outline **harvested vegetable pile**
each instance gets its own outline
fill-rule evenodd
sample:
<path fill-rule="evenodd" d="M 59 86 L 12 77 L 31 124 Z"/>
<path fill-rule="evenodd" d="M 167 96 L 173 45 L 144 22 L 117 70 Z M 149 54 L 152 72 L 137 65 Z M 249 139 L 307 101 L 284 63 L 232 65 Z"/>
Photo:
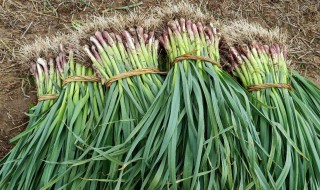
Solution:
<path fill-rule="evenodd" d="M 1 162 L 0 189 L 198 189 L 318 189 L 320 185 L 320 143 L 319 139 L 320 125 L 320 89 L 310 81 L 287 67 L 285 39 L 277 30 L 271 31 L 245 21 L 238 21 L 220 25 L 207 12 L 187 3 L 179 3 L 171 7 L 158 7 L 151 13 L 120 16 L 116 13 L 97 18 L 70 34 L 61 34 L 51 40 L 41 40 L 34 44 L 28 60 L 38 60 L 30 66 L 37 85 L 39 102 L 29 112 L 30 120 L 26 130 L 11 140 L 18 143 Z M 44 50 L 40 48 L 39 44 L 48 45 Z"/>
<path fill-rule="evenodd" d="M 69 170 L 65 165 L 57 164 L 62 161 L 75 159 L 79 157 L 79 151 L 82 152 L 80 147 L 77 144 L 77 136 L 81 136 L 82 139 L 96 138 L 93 130 L 99 122 L 100 118 L 100 114 L 104 108 L 103 103 L 104 101 L 103 86 L 96 82 L 101 79 L 94 77 L 92 68 L 86 67 L 75 62 L 73 50 L 69 50 L 68 55 L 62 51 L 55 62 L 51 59 L 49 61 L 49 67 L 45 59 L 38 59 L 34 72 L 38 86 L 38 93 L 41 100 L 35 107 L 31 109 L 31 115 L 30 122 L 26 130 L 13 139 L 19 141 L 12 151 L 2 161 L 4 165 L 1 169 L 1 181 L 0 185 L 1 189 L 39 189 L 50 181 L 54 177 Z M 62 186 L 74 175 L 79 175 L 73 170 L 56 184 Z M 59 93 L 58 97 L 55 95 Z"/>
<path fill-rule="evenodd" d="M 241 160 L 236 158 L 241 154 L 249 156 L 252 147 L 245 146 L 245 141 L 249 141 L 251 137 L 249 130 L 254 127 L 250 120 L 250 115 L 245 113 L 250 113 L 250 106 L 244 90 L 226 73 L 219 66 L 220 57 L 218 48 L 220 35 L 212 24 L 204 26 L 200 23 L 194 23 L 189 20 L 180 19 L 168 22 L 168 27 L 159 39 L 166 50 L 169 61 L 172 67 L 158 95 L 149 111 L 136 127 L 130 137 L 134 140 L 128 142 L 130 148 L 126 155 L 125 163 L 131 164 L 120 171 L 116 186 L 111 189 L 132 188 L 140 188 L 161 189 L 169 183 L 174 188 L 188 188 L 202 187 L 206 189 L 210 187 L 221 188 L 233 188 L 233 180 L 241 180 L 236 177 L 238 171 L 247 172 L 243 163 L 243 168 L 234 168 L 227 164 L 239 161 L 236 165 L 240 164 Z M 233 131 L 238 133 L 240 141 L 229 130 Z M 245 181 L 251 182 L 252 178 L 243 177 Z M 144 183 L 137 183 L 142 178 Z M 232 140 L 234 143 L 224 143 Z M 229 171 L 223 174 L 219 171 Z"/>
<path fill-rule="evenodd" d="M 263 36 L 269 32 L 258 26 L 251 25 L 244 21 L 237 21 L 225 27 L 227 41 L 231 44 L 229 55 L 229 59 L 231 64 L 231 69 L 235 75 L 254 97 L 252 102 L 263 115 L 254 115 L 255 125 L 259 134 L 259 138 L 256 142 L 263 148 L 260 152 L 261 161 L 260 166 L 265 172 L 265 181 L 270 184 L 265 184 L 264 188 L 268 189 L 272 188 L 277 189 L 288 187 L 291 189 L 301 189 L 307 186 L 309 189 L 318 189 L 320 159 L 319 154 L 320 142 L 318 138 L 320 122 L 319 113 L 319 107 L 315 107 L 319 102 L 319 89 L 302 77 L 296 74 L 290 78 L 291 74 L 287 67 L 286 55 L 286 51 L 285 47 L 269 36 Z M 262 39 L 270 44 L 262 44 L 251 39 Z M 256 28 L 255 30 L 245 34 L 241 33 L 248 28 Z M 304 179 L 307 174 L 309 179 Z M 292 88 L 291 83 L 296 87 Z M 293 78 L 293 82 L 289 80 Z M 298 81 L 301 85 L 297 85 Z"/>
<path fill-rule="evenodd" d="M 139 122 L 154 100 L 162 85 L 163 80 L 160 74 L 166 74 L 158 70 L 158 58 L 159 42 L 155 38 L 153 32 L 145 32 L 139 27 L 135 30 L 131 30 L 132 35 L 127 31 L 123 31 L 123 41 L 120 35 L 115 34 L 104 31 L 103 33 L 97 32 L 90 39 L 94 45 L 90 50 L 88 46 L 84 47 L 98 73 L 103 77 L 107 86 L 105 110 L 102 114 L 103 117 L 97 129 L 97 136 L 84 153 L 90 155 L 90 159 L 85 160 L 85 162 L 81 161 L 85 166 L 84 175 L 80 178 L 93 179 L 101 179 L 108 175 L 111 181 L 116 179 L 114 170 L 115 171 L 124 164 L 122 160 L 123 149 L 114 149 L 115 151 L 111 153 L 111 149 L 107 155 L 104 151 L 99 151 L 100 148 L 108 149 L 107 147 L 120 145 L 127 140 L 132 131 Z M 82 180 L 82 183 L 73 182 L 72 187 L 76 187 L 76 189 L 102 189 L 107 188 L 112 189 L 112 183 L 108 184 L 99 182 L 99 180 Z"/>

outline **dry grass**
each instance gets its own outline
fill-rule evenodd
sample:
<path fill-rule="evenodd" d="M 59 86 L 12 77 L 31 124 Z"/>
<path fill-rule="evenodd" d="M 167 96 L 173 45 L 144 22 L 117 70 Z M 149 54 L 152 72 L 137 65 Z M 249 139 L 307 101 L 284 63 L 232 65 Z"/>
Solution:
<path fill-rule="evenodd" d="M 23 114 L 28 111 L 28 107 L 35 99 L 35 92 L 27 75 L 29 69 L 27 65 L 35 60 L 29 58 L 45 55 L 55 52 L 59 43 L 67 41 L 65 37 L 59 37 L 47 39 L 44 36 L 52 36 L 58 31 L 63 33 L 78 30 L 78 35 L 69 35 L 70 45 L 75 44 L 87 38 L 88 33 L 94 32 L 95 28 L 119 30 L 139 24 L 151 29 L 163 28 L 159 21 L 182 17 L 205 22 L 213 22 L 217 20 L 224 23 L 235 20 L 243 19 L 258 23 L 264 27 L 272 30 L 278 27 L 281 32 L 287 34 L 287 45 L 289 49 L 288 55 L 292 62 L 292 66 L 315 81 L 320 80 L 320 31 L 320 23 L 319 1 L 315 0 L 300 1 L 296 0 L 272 0 L 268 1 L 262 0 L 208 1 L 195 1 L 196 7 L 185 4 L 179 4 L 175 1 L 168 3 L 170 8 L 159 11 L 160 0 L 144 0 L 142 4 L 137 1 L 129 1 L 125 0 L 112 2 L 104 0 L 71 0 L 67 1 L 57 0 L 1 0 L 0 5 L 0 132 L 0 156 L 9 150 L 8 139 L 22 130 L 28 118 Z M 44 37 L 35 45 L 27 46 L 23 51 L 25 57 L 19 58 L 19 48 L 23 45 L 31 44 L 38 37 Z M 131 22 L 123 22 L 123 13 L 130 14 Z M 155 16 L 142 16 L 146 10 L 151 11 Z M 92 17 L 92 15 L 103 15 L 108 16 L 106 20 L 99 17 Z M 87 19 L 91 19 L 90 24 L 80 27 Z M 116 10 L 117 14 L 110 15 L 110 10 Z M 206 14 L 213 15 L 209 19 Z M 282 37 L 276 37 L 281 41 Z M 232 30 L 232 26 L 228 29 Z"/>
<path fill-rule="evenodd" d="M 242 20 L 230 21 L 223 24 L 221 30 L 223 36 L 228 46 L 235 46 L 245 44 L 249 44 L 249 45 L 255 40 L 260 42 L 264 44 L 272 44 L 276 43 L 285 44 L 287 43 L 287 34 L 285 33 L 280 32 L 280 31 L 279 27 L 275 27 L 274 29 L 267 29 L 261 26 L 260 24 L 256 23 L 250 23 L 246 20 Z"/>

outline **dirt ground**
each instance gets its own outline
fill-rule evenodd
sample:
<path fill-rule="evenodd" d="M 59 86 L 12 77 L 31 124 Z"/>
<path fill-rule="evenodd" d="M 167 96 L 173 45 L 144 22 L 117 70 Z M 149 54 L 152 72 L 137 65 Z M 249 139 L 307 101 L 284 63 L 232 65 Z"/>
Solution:
<path fill-rule="evenodd" d="M 126 12 L 128 7 L 131 12 L 138 8 L 141 9 L 161 4 L 161 0 L 136 1 L 126 0 L 117 1 L 105 0 L 0 0 L 0 157 L 4 156 L 10 149 L 13 145 L 8 144 L 9 139 L 22 131 L 28 122 L 28 118 L 25 113 L 27 112 L 29 107 L 36 103 L 36 91 L 32 84 L 32 80 L 25 65 L 18 62 L 19 58 L 19 49 L 23 44 L 30 43 L 38 36 L 44 37 L 52 35 L 58 31 L 64 31 L 83 18 L 93 14 L 100 14 L 113 8 L 122 7 L 120 11 Z M 319 0 L 307 0 L 303 1 L 293 0 L 253 0 L 247 1 L 243 0 L 227 1 L 209 0 L 211 1 L 193 1 L 194 3 L 201 4 L 214 12 L 216 18 L 222 20 L 230 20 L 243 18 L 260 23 L 265 27 L 272 27 L 278 26 L 284 31 L 288 32 L 290 49 L 289 54 L 292 67 L 299 71 L 304 75 L 308 77 L 320 86 L 320 4 Z"/>

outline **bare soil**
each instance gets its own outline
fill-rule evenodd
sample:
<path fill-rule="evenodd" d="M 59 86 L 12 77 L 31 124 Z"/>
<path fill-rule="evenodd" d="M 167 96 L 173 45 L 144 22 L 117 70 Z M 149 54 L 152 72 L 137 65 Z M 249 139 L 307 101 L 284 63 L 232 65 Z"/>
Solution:
<path fill-rule="evenodd" d="M 118 1 L 94 0 L 69 0 L 65 1 L 59 0 L 0 0 L 0 157 L 2 157 L 10 150 L 13 145 L 9 143 L 9 139 L 22 131 L 28 122 L 28 118 L 25 113 L 28 112 L 29 107 L 36 103 L 36 92 L 27 68 L 28 63 L 22 65 L 19 61 L 19 49 L 23 44 L 32 43 L 37 36 L 41 37 L 53 35 L 58 31 L 66 31 L 66 28 L 70 28 L 72 24 L 92 14 L 101 14 L 109 8 L 121 7 L 131 5 L 134 3 L 143 2 L 139 7 L 143 9 L 161 4 L 160 0 L 135 1 L 125 0 Z M 278 26 L 288 33 L 290 49 L 289 55 L 292 67 L 304 75 L 308 77 L 320 86 L 320 11 L 319 13 L 320 2 L 316 0 L 308 0 L 304 1 L 294 0 L 256 0 L 246 1 L 242 0 L 228 1 L 209 0 L 211 1 L 193 1 L 194 3 L 206 6 L 209 10 L 214 11 L 215 17 L 220 20 L 230 20 L 244 18 L 262 24 L 263 26 L 272 28 Z M 137 7 L 133 7 L 129 11 L 134 11 Z M 129 10 L 122 10 L 121 11 L 125 12 Z"/>

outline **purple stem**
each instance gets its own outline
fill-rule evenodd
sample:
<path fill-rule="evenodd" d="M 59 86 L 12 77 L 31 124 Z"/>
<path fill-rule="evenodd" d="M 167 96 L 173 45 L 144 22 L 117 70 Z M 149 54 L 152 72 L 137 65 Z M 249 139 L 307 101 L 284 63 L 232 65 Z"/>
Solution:
<path fill-rule="evenodd" d="M 214 43 L 214 38 L 212 30 L 210 30 L 210 28 L 206 26 L 204 27 L 204 31 L 206 35 L 207 36 L 208 36 L 212 44 Z"/>
<path fill-rule="evenodd" d="M 191 41 L 193 42 L 194 40 L 194 34 L 192 30 L 192 24 L 191 20 L 187 20 L 186 23 L 186 28 L 189 35 Z"/>
<path fill-rule="evenodd" d="M 173 21 L 171 22 L 169 22 L 168 25 L 170 27 L 174 34 L 178 34 L 179 32 L 178 28 L 175 22 Z"/>
<path fill-rule="evenodd" d="M 113 39 L 108 32 L 104 31 L 103 30 L 103 34 L 102 34 L 105 39 L 106 39 L 108 44 L 111 46 L 115 44 L 115 43 Z"/>
<path fill-rule="evenodd" d="M 248 57 L 251 56 L 251 51 L 250 51 L 248 46 L 245 44 L 244 43 L 241 47 L 242 52 Z"/>
<path fill-rule="evenodd" d="M 104 48 L 106 45 L 107 45 L 105 40 L 104 40 L 101 32 L 97 31 L 95 34 L 96 37 L 100 43 L 100 45 L 101 43 Z"/>
<path fill-rule="evenodd" d="M 186 32 L 186 23 L 185 19 L 181 18 L 180 21 L 179 21 L 182 32 Z"/>
<path fill-rule="evenodd" d="M 146 44 L 147 44 L 149 40 L 149 35 L 145 33 L 144 35 L 143 33 L 144 41 Z"/>
<path fill-rule="evenodd" d="M 104 49 L 95 36 L 91 36 L 90 39 L 90 41 L 94 43 L 97 48 L 99 52 L 103 52 L 104 50 Z"/>
<path fill-rule="evenodd" d="M 192 26 L 192 30 L 194 34 L 195 35 L 199 37 L 199 34 L 196 24 L 193 23 Z"/>
<path fill-rule="evenodd" d="M 203 33 L 203 26 L 201 22 L 197 22 L 196 24 L 198 29 L 199 34 Z"/>
<path fill-rule="evenodd" d="M 159 41 L 160 45 L 161 45 L 167 49 L 167 48 L 170 49 L 170 45 L 169 40 L 168 32 L 165 30 L 162 35 L 161 37 L 160 35 Z"/>
<path fill-rule="evenodd" d="M 144 44 L 146 40 L 145 40 L 144 36 L 143 29 L 142 27 L 138 26 L 136 30 L 137 35 L 139 40 L 141 44 L 143 43 Z"/>
<path fill-rule="evenodd" d="M 161 46 L 165 47 L 166 42 L 163 36 L 160 36 L 159 38 L 159 42 Z"/>
<path fill-rule="evenodd" d="M 102 60 L 99 54 L 96 50 L 96 47 L 94 46 L 91 47 L 91 53 L 92 51 L 93 55 L 98 62 L 102 65 Z"/>
<path fill-rule="evenodd" d="M 38 58 L 37 62 L 41 65 L 46 76 L 48 76 L 49 72 L 47 61 L 41 58 Z"/>
<path fill-rule="evenodd" d="M 132 38 L 134 43 L 136 43 L 138 40 L 137 33 L 135 29 L 133 28 L 129 28 L 129 31 L 128 31 L 130 34 Z"/>
<path fill-rule="evenodd" d="M 61 63 L 60 59 L 61 61 L 60 56 L 62 55 L 60 55 L 56 57 L 56 66 L 57 70 L 61 73 L 63 73 L 63 70 L 61 64 Z"/>
<path fill-rule="evenodd" d="M 126 42 L 128 49 L 133 50 L 135 49 L 134 43 L 132 37 L 129 33 L 128 31 L 124 31 L 123 34 L 124 38 L 125 36 Z"/>
<path fill-rule="evenodd" d="M 239 53 L 236 49 L 237 48 L 231 47 L 230 49 L 230 53 L 231 53 L 238 63 L 243 63 L 243 61 Z"/>
<path fill-rule="evenodd" d="M 238 67 L 238 65 L 234 58 L 233 54 L 231 53 L 229 53 L 228 56 L 228 58 L 231 63 L 232 71 L 234 67 Z"/>

